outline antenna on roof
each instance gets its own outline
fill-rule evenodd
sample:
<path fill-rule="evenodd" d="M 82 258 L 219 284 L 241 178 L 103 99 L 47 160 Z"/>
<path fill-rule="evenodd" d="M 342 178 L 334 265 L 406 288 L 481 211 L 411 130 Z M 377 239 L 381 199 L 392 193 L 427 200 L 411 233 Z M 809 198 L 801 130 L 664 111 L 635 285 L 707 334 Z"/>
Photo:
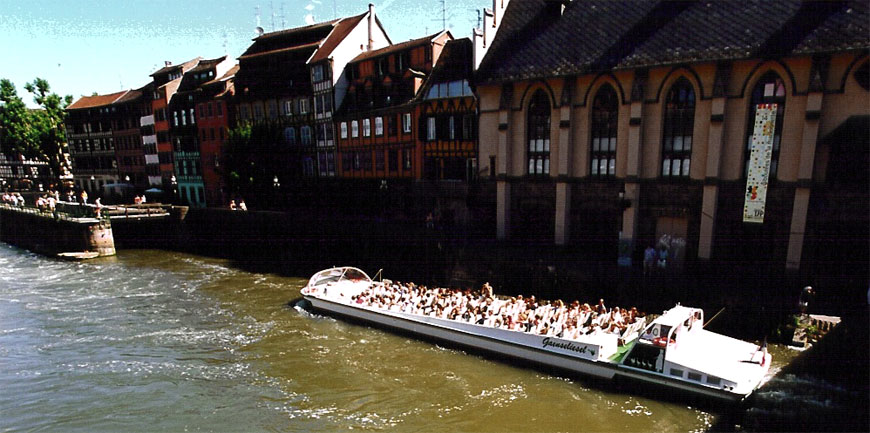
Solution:
<path fill-rule="evenodd" d="M 284 8 L 285 4 L 283 1 L 281 4 L 281 12 L 280 16 L 281 20 L 281 29 L 285 29 L 286 28 L 285 19 Z"/>
<path fill-rule="evenodd" d="M 256 20 L 255 32 L 258 36 L 262 36 L 264 34 L 264 30 L 261 25 L 260 12 L 260 6 L 258 5 L 256 6 L 255 7 L 255 22 Z"/>
<path fill-rule="evenodd" d="M 271 21 L 271 31 L 275 31 L 275 14 L 274 5 L 272 1 L 270 1 Z"/>

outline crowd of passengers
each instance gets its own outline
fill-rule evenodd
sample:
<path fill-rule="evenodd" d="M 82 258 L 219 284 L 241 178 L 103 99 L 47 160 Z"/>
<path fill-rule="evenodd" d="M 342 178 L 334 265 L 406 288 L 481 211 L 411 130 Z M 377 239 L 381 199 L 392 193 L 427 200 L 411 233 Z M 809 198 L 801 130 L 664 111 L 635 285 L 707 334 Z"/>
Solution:
<path fill-rule="evenodd" d="M 360 294 L 352 296 L 351 302 L 368 307 L 473 323 L 491 327 L 568 339 L 576 339 L 582 336 L 610 333 L 623 338 L 634 332 L 639 332 L 645 323 L 635 307 L 628 309 L 618 307 L 606 308 L 603 298 L 593 307 L 586 303 L 582 304 L 575 300 L 568 306 L 560 300 L 551 302 L 536 300 L 534 296 L 525 298 L 521 295 L 508 298 L 494 296 L 491 287 L 487 282 L 480 291 L 439 288 L 430 289 L 424 286 L 385 281 L 385 285 L 373 284 Z"/>

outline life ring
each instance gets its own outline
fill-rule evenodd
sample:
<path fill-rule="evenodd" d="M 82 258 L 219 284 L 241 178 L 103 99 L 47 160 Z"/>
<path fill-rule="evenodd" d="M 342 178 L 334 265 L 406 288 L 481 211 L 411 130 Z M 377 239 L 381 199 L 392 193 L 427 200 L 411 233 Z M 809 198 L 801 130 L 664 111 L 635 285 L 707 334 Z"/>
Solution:
<path fill-rule="evenodd" d="M 665 347 L 670 344 L 671 345 L 675 344 L 675 340 L 671 339 L 668 339 L 664 337 L 657 337 L 653 339 L 653 344 L 656 346 L 661 347 Z"/>

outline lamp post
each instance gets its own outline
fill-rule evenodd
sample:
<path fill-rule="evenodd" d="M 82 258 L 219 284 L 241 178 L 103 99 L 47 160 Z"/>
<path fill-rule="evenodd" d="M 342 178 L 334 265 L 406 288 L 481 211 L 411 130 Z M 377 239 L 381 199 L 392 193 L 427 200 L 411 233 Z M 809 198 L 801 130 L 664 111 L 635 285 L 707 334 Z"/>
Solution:
<path fill-rule="evenodd" d="M 173 202 L 175 202 L 177 197 L 177 179 L 175 175 L 172 175 L 170 179 L 172 190 L 172 198 Z"/>
<path fill-rule="evenodd" d="M 274 197 L 273 204 L 278 207 L 278 203 L 280 196 L 280 189 L 281 183 L 280 185 L 279 179 L 277 175 L 276 174 L 273 178 L 273 193 Z"/>

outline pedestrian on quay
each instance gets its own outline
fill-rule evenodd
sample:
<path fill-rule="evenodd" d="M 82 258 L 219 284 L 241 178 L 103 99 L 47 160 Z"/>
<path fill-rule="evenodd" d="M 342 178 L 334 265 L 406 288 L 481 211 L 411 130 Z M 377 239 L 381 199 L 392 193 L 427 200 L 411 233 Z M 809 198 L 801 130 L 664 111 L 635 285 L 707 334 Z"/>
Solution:
<path fill-rule="evenodd" d="M 651 244 L 645 249 L 644 253 L 643 270 L 644 276 L 649 276 L 652 272 L 654 268 L 656 260 L 657 255 L 655 250 Z"/>
<path fill-rule="evenodd" d="M 235 200 L 230 200 L 229 207 L 229 209 L 233 211 L 237 210 L 237 206 L 236 205 Z"/>
<path fill-rule="evenodd" d="M 248 210 L 244 200 L 240 200 L 239 205 L 239 209 L 242 211 L 246 211 Z"/>
<path fill-rule="evenodd" d="M 100 197 L 96 197 L 94 205 L 95 205 L 95 214 L 97 219 L 101 218 L 101 212 L 102 206 Z"/>
<path fill-rule="evenodd" d="M 84 190 L 83 189 L 80 196 L 82 201 L 82 205 L 87 205 L 88 195 L 86 191 Z"/>

